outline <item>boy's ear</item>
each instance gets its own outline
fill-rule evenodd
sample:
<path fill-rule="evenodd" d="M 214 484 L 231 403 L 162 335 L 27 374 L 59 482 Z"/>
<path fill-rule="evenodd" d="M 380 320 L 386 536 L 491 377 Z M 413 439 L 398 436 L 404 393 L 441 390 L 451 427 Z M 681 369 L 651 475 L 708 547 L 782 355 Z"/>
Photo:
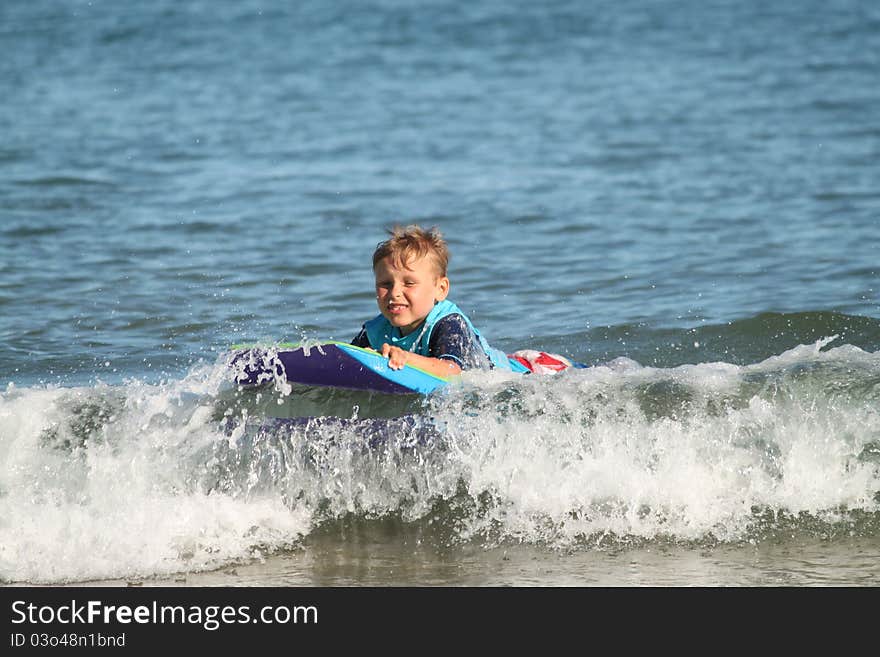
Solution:
<path fill-rule="evenodd" d="M 441 277 L 438 281 L 437 288 L 435 296 L 435 302 L 444 301 L 448 295 L 450 286 L 449 278 L 445 277 Z"/>

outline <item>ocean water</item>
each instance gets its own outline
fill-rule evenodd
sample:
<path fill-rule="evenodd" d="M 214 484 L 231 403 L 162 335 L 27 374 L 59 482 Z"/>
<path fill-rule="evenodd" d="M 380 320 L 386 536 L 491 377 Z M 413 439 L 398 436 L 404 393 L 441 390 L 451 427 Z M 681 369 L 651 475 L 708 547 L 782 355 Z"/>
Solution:
<path fill-rule="evenodd" d="M 639 1 L 334 2 L 9 0 L 0 5 L 0 581 L 6 584 L 169 583 L 191 585 L 878 585 L 880 573 L 880 7 L 862 1 Z M 391 224 L 413 222 L 440 227 L 450 243 L 452 296 L 496 347 L 551 350 L 592 366 L 542 378 L 469 371 L 460 382 L 426 398 L 280 386 L 238 391 L 227 369 L 230 344 L 350 338 L 376 313 L 370 255 Z"/>

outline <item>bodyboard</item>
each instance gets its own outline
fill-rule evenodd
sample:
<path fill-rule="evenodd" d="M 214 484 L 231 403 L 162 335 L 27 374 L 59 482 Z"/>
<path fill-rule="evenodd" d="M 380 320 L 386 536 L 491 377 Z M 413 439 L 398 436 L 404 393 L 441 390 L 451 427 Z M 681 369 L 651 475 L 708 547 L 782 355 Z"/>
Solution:
<path fill-rule="evenodd" d="M 386 358 L 377 352 L 341 342 L 328 342 L 317 345 L 281 345 L 274 347 L 248 346 L 236 346 L 231 364 L 238 384 L 244 386 L 257 386 L 281 379 L 288 382 L 310 386 L 327 386 L 395 394 L 427 394 L 448 383 L 456 377 L 439 377 L 411 365 L 406 365 L 398 370 L 391 369 Z"/>

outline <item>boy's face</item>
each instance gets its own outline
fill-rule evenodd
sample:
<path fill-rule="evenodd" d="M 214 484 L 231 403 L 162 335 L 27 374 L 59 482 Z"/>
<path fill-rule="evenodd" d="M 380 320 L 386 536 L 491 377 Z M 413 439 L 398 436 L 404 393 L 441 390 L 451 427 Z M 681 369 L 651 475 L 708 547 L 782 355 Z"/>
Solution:
<path fill-rule="evenodd" d="M 405 267 L 399 268 L 394 265 L 390 257 L 383 258 L 374 268 L 377 302 L 380 312 L 394 326 L 399 328 L 402 335 L 407 335 L 417 328 L 432 310 L 436 302 L 444 300 L 449 292 L 449 281 L 447 277 L 438 275 L 434 262 L 429 256 L 409 261 Z"/>

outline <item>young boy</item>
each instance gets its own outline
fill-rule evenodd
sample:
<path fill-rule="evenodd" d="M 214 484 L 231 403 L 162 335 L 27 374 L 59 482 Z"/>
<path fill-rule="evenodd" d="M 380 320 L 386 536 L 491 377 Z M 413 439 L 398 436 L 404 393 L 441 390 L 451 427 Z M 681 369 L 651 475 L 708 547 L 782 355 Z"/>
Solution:
<path fill-rule="evenodd" d="M 526 371 L 519 363 L 510 361 L 504 353 L 489 346 L 464 313 L 454 304 L 447 300 L 450 284 L 447 274 L 449 255 L 447 244 L 437 228 L 426 230 L 416 225 L 405 227 L 397 226 L 390 231 L 391 237 L 378 245 L 373 255 L 373 264 L 377 303 L 381 314 L 366 323 L 352 342 L 355 346 L 372 348 L 388 358 L 391 369 L 399 369 L 408 363 L 438 376 L 458 375 L 463 369 L 496 367 Z"/>

